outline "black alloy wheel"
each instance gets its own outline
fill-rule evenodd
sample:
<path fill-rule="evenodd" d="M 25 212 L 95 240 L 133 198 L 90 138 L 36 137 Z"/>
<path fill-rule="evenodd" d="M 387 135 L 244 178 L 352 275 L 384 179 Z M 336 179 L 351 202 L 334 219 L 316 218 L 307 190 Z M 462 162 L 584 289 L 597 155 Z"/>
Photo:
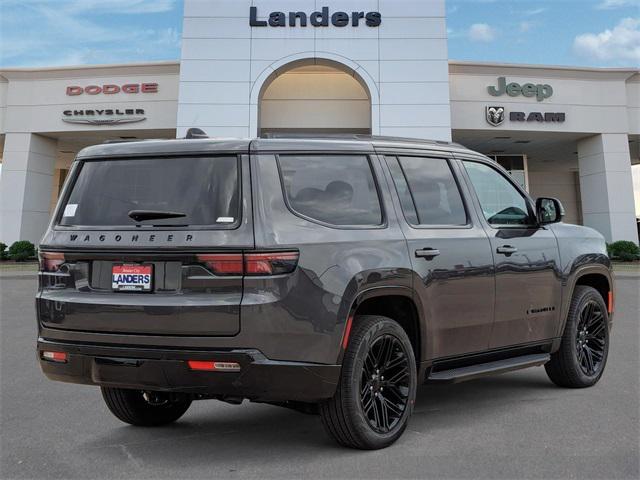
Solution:
<path fill-rule="evenodd" d="M 583 306 L 579 316 L 579 320 L 576 335 L 576 349 L 578 361 L 583 372 L 587 375 L 592 376 L 599 371 L 603 363 L 606 343 L 607 323 L 600 304 L 594 300 L 590 300 Z"/>
<path fill-rule="evenodd" d="M 395 336 L 387 334 L 377 338 L 370 347 L 364 362 L 360 386 L 360 397 L 361 407 L 370 425 L 376 432 L 387 433 L 395 427 L 402 417 L 408 403 L 410 386 L 410 367 L 407 355 L 403 345 Z"/>
<path fill-rule="evenodd" d="M 340 445 L 362 449 L 381 449 L 393 444 L 405 430 L 413 410 L 418 382 L 416 360 L 412 344 L 405 330 L 395 321 L 387 317 L 374 315 L 357 315 L 354 319 L 347 347 L 343 358 L 341 375 L 334 397 L 320 403 L 319 408 L 321 419 L 326 430 Z"/>
<path fill-rule="evenodd" d="M 610 332 L 609 313 L 602 294 L 590 286 L 579 285 L 575 287 L 559 349 L 551 355 L 551 360 L 545 364 L 545 369 L 552 382 L 561 387 L 574 388 L 582 388 L 589 387 L 597 383 L 601 377 L 605 368 L 609 350 Z"/>

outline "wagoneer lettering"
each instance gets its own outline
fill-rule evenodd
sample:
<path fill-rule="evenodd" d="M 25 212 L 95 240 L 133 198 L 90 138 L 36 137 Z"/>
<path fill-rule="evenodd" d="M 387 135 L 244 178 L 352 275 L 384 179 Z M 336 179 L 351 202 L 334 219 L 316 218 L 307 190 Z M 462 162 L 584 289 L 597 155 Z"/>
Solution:
<path fill-rule="evenodd" d="M 78 234 L 69 234 L 69 242 L 76 242 L 80 241 L 91 242 L 92 238 L 97 238 L 98 241 L 103 242 L 107 241 L 109 237 L 112 238 L 114 242 L 127 242 L 134 243 L 146 240 L 149 241 L 154 241 L 158 237 L 167 242 L 174 242 L 176 235 L 174 234 L 168 234 L 160 236 L 156 234 L 149 234 L 143 235 L 139 234 L 125 235 L 118 234 L 112 235 L 107 235 L 101 234 L 97 235 L 87 234 L 83 236 L 79 236 Z M 189 234 L 179 236 L 183 242 L 189 242 L 193 240 L 193 235 Z"/>
<path fill-rule="evenodd" d="M 552 382 L 563 387 L 589 387 L 601 379 L 607 360 L 614 297 L 611 267 L 603 237 L 589 228 L 563 224 L 563 206 L 554 198 L 531 199 L 496 162 L 455 144 L 380 137 L 331 137 L 321 138 L 260 138 L 252 140 L 190 140 L 148 141 L 91 146 L 78 153 L 52 221 L 39 247 L 40 269 L 37 302 L 39 360 L 44 374 L 54 380 L 98 386 L 108 407 L 119 420 L 138 426 L 164 425 L 178 420 L 195 400 L 212 399 L 238 404 L 244 400 L 274 404 L 320 415 L 327 431 L 342 445 L 364 449 L 385 448 L 401 436 L 409 422 L 420 383 L 455 382 L 542 364 Z"/>

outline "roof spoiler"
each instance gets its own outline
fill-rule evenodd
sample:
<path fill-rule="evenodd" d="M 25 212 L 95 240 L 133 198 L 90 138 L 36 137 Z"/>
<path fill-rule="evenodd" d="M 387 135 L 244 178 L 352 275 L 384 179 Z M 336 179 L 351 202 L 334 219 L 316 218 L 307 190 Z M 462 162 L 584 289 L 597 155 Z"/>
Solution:
<path fill-rule="evenodd" d="M 189 128 L 186 133 L 185 139 L 204 139 L 209 138 L 207 134 L 202 129 L 198 128 Z"/>

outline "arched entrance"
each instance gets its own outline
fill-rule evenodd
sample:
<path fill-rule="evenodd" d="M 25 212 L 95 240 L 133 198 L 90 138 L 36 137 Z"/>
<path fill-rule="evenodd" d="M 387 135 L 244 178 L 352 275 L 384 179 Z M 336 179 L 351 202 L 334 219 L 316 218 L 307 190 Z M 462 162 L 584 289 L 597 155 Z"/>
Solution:
<path fill-rule="evenodd" d="M 320 59 L 305 59 L 290 63 L 272 73 L 262 86 L 258 104 L 258 135 L 273 133 L 353 133 L 368 134 L 372 133 L 371 110 L 371 96 L 367 85 L 356 72 L 335 61 Z"/>

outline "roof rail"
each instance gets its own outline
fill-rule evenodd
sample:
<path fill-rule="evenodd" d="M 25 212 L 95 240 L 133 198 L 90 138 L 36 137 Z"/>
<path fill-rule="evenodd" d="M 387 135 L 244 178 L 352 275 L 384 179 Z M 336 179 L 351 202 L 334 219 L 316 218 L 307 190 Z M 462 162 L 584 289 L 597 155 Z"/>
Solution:
<path fill-rule="evenodd" d="M 454 146 L 458 144 L 447 141 L 412 138 L 408 137 L 384 136 L 367 134 L 353 133 L 309 133 L 287 132 L 269 132 L 261 134 L 260 138 L 269 139 L 318 139 L 341 140 L 357 140 L 378 142 L 382 141 L 391 142 L 409 143 L 431 145 L 435 144 L 440 145 Z"/>
<path fill-rule="evenodd" d="M 117 139 L 108 139 L 103 141 L 102 144 L 110 144 L 127 143 L 138 142 L 156 140 L 160 140 L 158 139 L 150 139 L 130 138 L 121 138 Z"/>
<path fill-rule="evenodd" d="M 185 139 L 202 139 L 209 138 L 207 134 L 202 129 L 198 128 L 189 128 L 186 133 Z"/>

